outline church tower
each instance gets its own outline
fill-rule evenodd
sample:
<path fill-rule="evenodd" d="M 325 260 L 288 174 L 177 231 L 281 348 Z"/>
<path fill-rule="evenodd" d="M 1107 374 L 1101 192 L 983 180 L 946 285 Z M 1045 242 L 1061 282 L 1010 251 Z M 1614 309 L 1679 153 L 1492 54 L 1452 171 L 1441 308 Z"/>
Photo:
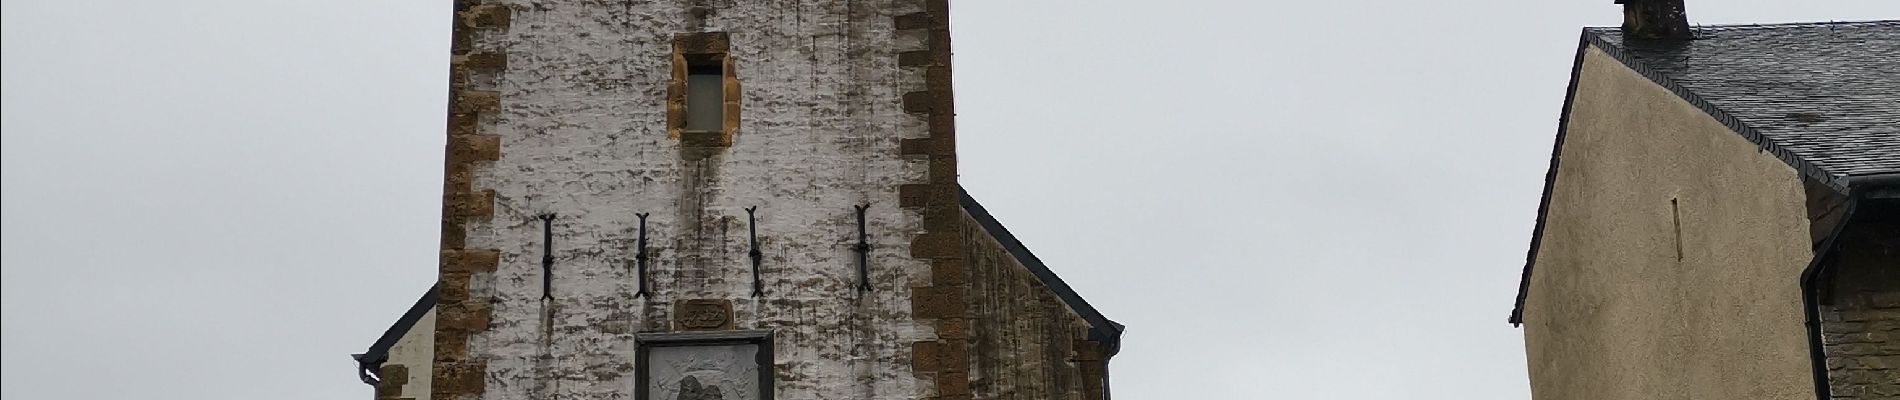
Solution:
<path fill-rule="evenodd" d="M 1100 317 L 958 187 L 946 0 L 664 0 L 600 1 L 457 0 L 454 10 L 439 284 L 396 328 L 360 359 L 380 398 L 532 400 L 553 399 L 1105 399 L 1107 360 L 1117 347 L 1121 326 Z M 429 360 L 400 362 L 401 353 Z"/>

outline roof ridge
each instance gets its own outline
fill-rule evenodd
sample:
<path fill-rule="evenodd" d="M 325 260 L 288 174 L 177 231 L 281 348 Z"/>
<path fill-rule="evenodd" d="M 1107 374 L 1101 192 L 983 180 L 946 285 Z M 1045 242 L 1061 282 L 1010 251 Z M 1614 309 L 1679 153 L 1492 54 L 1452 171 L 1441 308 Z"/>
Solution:
<path fill-rule="evenodd" d="M 1794 169 L 1805 178 L 1812 179 L 1840 193 L 1847 193 L 1846 182 L 1837 174 L 1824 167 L 1814 164 L 1802 156 L 1786 149 L 1780 140 L 1762 133 L 1724 109 L 1715 105 L 1673 79 L 1631 55 L 1622 43 L 1611 42 L 1598 33 L 1586 29 L 1583 35 L 1587 45 L 1593 45 L 1612 58 L 1658 85 L 1667 89 L 1746 139 L 1758 145 L 1762 151 L 1770 153 Z M 1893 21 L 1895 26 L 1900 27 L 1900 21 Z"/>
<path fill-rule="evenodd" d="M 1696 24 L 1692 25 L 1695 29 L 1708 30 L 1737 30 L 1760 29 L 1798 28 L 1821 27 L 1859 26 L 1882 26 L 1893 25 L 1900 26 L 1900 19 L 1892 19 L 1888 20 L 1846 20 L 1781 22 L 1773 23 L 1736 23 Z M 1620 26 L 1587 26 L 1583 29 L 1595 31 L 1608 30 L 1620 30 Z"/>
<path fill-rule="evenodd" d="M 1850 20 L 1846 21 L 1816 21 L 1773 23 L 1720 24 L 1695 25 L 1703 29 L 1729 30 L 1752 29 L 1770 29 L 1792 27 L 1810 27 L 1849 26 L 1870 25 L 1874 26 L 1889 25 L 1900 25 L 1900 20 Z"/>

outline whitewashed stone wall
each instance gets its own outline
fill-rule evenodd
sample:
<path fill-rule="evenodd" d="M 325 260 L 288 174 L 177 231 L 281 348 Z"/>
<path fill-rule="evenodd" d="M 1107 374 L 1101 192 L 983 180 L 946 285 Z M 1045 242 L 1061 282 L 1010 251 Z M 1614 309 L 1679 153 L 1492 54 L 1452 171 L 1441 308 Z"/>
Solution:
<path fill-rule="evenodd" d="M 506 54 L 506 68 L 470 74 L 468 87 L 498 93 L 499 109 L 478 120 L 480 134 L 499 136 L 500 158 L 472 167 L 474 190 L 494 190 L 492 217 L 466 223 L 466 248 L 499 249 L 499 262 L 492 274 L 477 275 L 468 285 L 471 299 L 487 299 L 492 308 L 488 328 L 467 338 L 470 358 L 484 362 L 482 398 L 498 400 L 627 399 L 634 394 L 634 333 L 670 331 L 671 303 L 683 299 L 732 299 L 736 329 L 776 329 L 777 397 L 783 399 L 904 399 L 928 395 L 931 387 L 912 376 L 910 343 L 935 338 L 932 326 L 910 318 L 911 283 L 929 281 L 930 263 L 910 257 L 910 240 L 924 229 L 919 212 L 898 208 L 898 186 L 926 180 L 925 160 L 900 156 L 900 139 L 928 136 L 925 118 L 904 112 L 903 94 L 924 89 L 923 75 L 897 66 L 898 52 L 926 47 L 923 33 L 893 29 L 894 16 L 923 11 L 922 5 L 903 1 L 518 1 L 488 2 L 513 10 L 507 29 L 473 33 L 472 48 Z M 665 103 L 674 33 L 728 32 L 734 68 L 743 88 L 741 124 L 730 146 L 694 162 L 666 132 Z M 649 213 L 651 297 L 636 299 L 633 266 L 637 213 Z M 871 293 L 857 293 L 854 205 L 869 204 Z M 763 253 L 764 296 L 752 298 L 745 207 L 758 206 L 758 234 Z M 542 301 L 542 226 L 536 215 L 554 213 L 553 301 Z M 693 7 L 709 10 L 697 21 Z"/>

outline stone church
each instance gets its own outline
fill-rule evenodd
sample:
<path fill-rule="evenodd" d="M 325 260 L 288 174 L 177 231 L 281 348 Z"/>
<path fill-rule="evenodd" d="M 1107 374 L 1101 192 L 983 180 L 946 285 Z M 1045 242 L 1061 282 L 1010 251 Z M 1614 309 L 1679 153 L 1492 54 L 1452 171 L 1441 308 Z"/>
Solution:
<path fill-rule="evenodd" d="M 439 278 L 395 325 L 355 359 L 378 399 L 511 400 L 578 399 L 698 400 L 809 399 L 1108 399 L 1108 361 L 1117 353 L 1123 328 L 1087 304 L 959 185 L 947 0 L 793 1 L 676 0 L 594 1 L 461 0 L 454 2 Z"/>
<path fill-rule="evenodd" d="M 1900 21 L 1878 21 L 1690 26 L 1681 0 L 1622 0 L 1627 18 L 1621 27 L 1583 28 L 1518 296 L 1509 321 L 1522 326 L 1533 397 L 1540 400 L 1691 399 L 1900 399 Z"/>

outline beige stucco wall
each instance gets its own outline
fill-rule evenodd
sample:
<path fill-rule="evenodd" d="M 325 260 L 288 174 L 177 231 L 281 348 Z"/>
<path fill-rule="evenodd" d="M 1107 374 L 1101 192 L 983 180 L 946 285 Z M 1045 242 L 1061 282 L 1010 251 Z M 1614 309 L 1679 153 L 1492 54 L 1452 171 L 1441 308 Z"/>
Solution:
<path fill-rule="evenodd" d="M 1813 393 L 1800 300 L 1799 275 L 1811 257 L 1802 184 L 1795 171 L 1699 110 L 1595 48 L 1586 50 L 1570 116 L 1559 170 L 1527 300 L 1524 330 L 1534 398 L 1542 400 L 1679 399 L 1812 399 Z M 1678 261 L 1676 220 L 1671 199 L 1679 203 L 1682 255 Z"/>
<path fill-rule="evenodd" d="M 392 385 L 401 384 L 400 393 L 389 393 L 388 389 L 379 388 L 378 398 L 423 399 L 430 399 L 431 370 L 434 354 L 434 340 L 436 313 L 432 308 L 388 351 L 388 359 L 383 365 L 381 374 L 385 384 Z M 402 378 L 396 374 L 405 374 Z"/>

